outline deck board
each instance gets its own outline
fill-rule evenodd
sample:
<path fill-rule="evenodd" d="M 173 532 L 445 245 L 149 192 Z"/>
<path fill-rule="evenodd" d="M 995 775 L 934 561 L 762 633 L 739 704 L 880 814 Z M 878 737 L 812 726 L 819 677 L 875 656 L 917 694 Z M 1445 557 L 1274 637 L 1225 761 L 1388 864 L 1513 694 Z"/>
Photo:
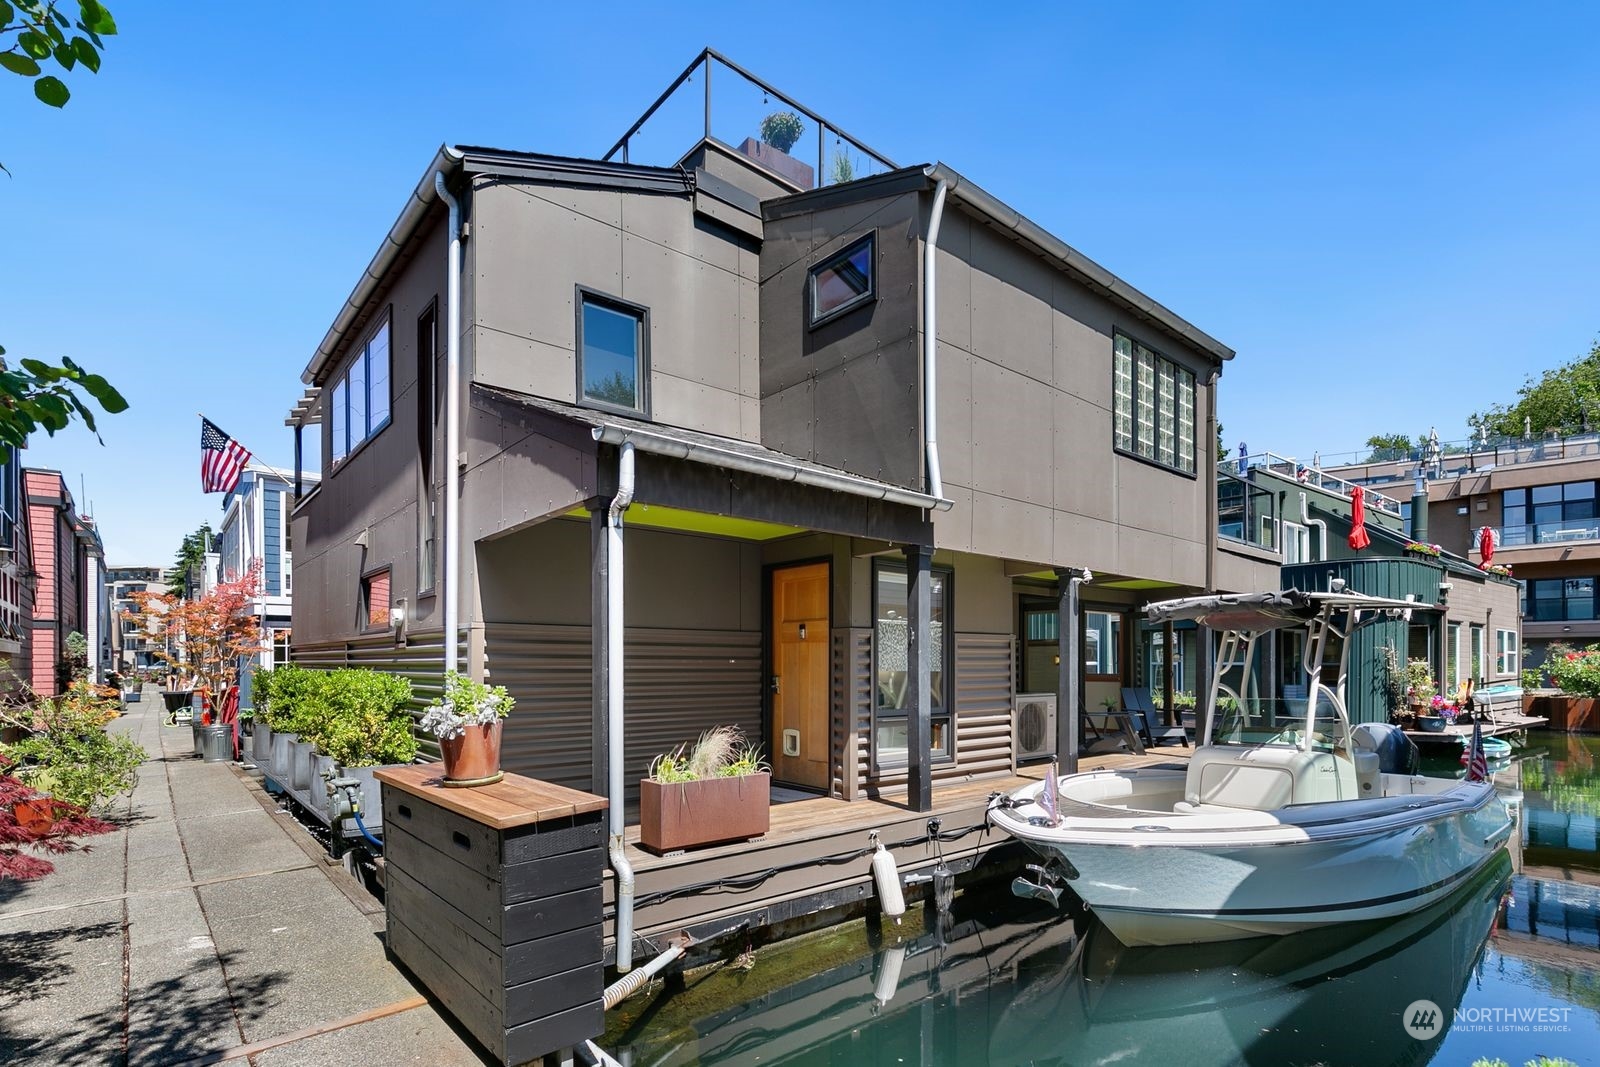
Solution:
<path fill-rule="evenodd" d="M 1550 721 L 1546 718 L 1521 715 L 1503 715 L 1482 724 L 1482 735 L 1486 737 L 1503 736 L 1546 725 Z M 1443 743 L 1447 741 L 1470 740 L 1474 729 L 1471 725 L 1453 724 L 1440 731 L 1403 730 L 1406 736 L 1419 743 Z"/>
<path fill-rule="evenodd" d="M 628 826 L 626 855 L 636 875 L 635 931 L 649 941 L 688 930 L 698 935 L 747 919 L 756 927 L 873 897 L 868 856 L 869 833 L 876 830 L 904 875 L 932 868 L 943 857 L 953 869 L 967 870 L 993 849 L 1012 840 L 996 829 L 977 829 L 957 841 L 936 845 L 926 841 L 928 820 L 938 818 L 945 834 L 982 826 L 989 797 L 995 792 L 1009 792 L 1041 779 L 1048 765 L 1036 765 L 1011 774 L 937 786 L 933 812 L 910 812 L 903 798 L 847 801 L 827 796 L 774 804 L 768 834 L 756 840 L 662 856 L 638 848 L 638 826 Z M 1122 753 L 1087 757 L 1080 761 L 1080 770 L 1144 766 L 1187 757 L 1192 749 L 1165 749 L 1140 755 Z M 605 883 L 607 954 L 613 953 L 614 875 L 608 870 Z M 708 886 L 703 891 L 678 894 L 687 887 Z"/>

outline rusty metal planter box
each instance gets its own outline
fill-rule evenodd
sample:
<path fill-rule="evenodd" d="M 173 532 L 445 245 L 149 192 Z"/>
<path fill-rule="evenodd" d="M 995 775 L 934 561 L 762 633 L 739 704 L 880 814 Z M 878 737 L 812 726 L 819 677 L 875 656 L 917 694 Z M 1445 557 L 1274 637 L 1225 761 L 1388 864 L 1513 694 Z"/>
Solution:
<path fill-rule="evenodd" d="M 641 780 L 640 846 L 658 853 L 749 839 L 767 834 L 770 824 L 770 772 L 758 774 L 665 784 L 651 779 Z"/>

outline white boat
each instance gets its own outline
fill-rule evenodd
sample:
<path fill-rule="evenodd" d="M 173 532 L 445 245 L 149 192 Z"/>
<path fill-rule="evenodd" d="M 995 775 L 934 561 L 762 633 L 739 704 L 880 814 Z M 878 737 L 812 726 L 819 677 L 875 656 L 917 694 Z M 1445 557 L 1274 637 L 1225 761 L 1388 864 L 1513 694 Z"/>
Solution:
<path fill-rule="evenodd" d="M 990 819 L 1043 857 L 1036 884 L 1019 878 L 1020 894 L 1052 898 L 1067 884 L 1125 945 L 1161 945 L 1233 940 L 1412 913 L 1450 895 L 1496 855 L 1510 834 L 1511 822 L 1491 782 L 1426 778 L 1416 774 L 1416 750 L 1400 731 L 1383 723 L 1350 727 L 1344 698 L 1351 635 L 1384 616 L 1408 615 L 1413 603 L 1346 592 L 1289 592 L 1206 596 L 1153 603 L 1146 610 L 1152 622 L 1194 620 L 1222 633 L 1212 683 L 1201 720 L 1203 740 L 1187 762 L 1073 774 L 1032 785 L 991 803 Z M 1256 652 L 1262 638 L 1287 627 L 1304 629 L 1305 701 L 1276 701 L 1259 695 Z"/>

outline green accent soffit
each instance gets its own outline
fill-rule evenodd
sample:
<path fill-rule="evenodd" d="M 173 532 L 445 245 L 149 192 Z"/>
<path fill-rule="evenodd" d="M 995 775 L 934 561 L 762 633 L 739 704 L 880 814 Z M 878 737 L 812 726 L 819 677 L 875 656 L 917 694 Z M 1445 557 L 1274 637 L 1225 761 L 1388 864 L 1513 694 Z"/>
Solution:
<path fill-rule="evenodd" d="M 802 528 L 778 524 L 648 504 L 635 504 L 626 511 L 624 525 L 701 534 L 758 542 L 771 540 L 805 532 Z M 587 519 L 588 511 L 581 506 L 568 512 L 567 516 Z"/>

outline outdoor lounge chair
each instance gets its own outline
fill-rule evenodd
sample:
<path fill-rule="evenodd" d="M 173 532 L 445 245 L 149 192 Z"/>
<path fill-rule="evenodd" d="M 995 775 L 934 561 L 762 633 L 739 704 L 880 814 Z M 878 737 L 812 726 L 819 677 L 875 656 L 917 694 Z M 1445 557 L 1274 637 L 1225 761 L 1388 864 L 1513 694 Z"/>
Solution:
<path fill-rule="evenodd" d="M 1186 747 L 1190 745 L 1188 732 L 1181 726 L 1168 726 L 1164 724 L 1162 713 L 1155 707 L 1149 690 L 1144 688 L 1123 687 L 1121 692 L 1124 709 L 1133 719 L 1147 746 L 1154 747 L 1164 743 L 1179 743 Z"/>

